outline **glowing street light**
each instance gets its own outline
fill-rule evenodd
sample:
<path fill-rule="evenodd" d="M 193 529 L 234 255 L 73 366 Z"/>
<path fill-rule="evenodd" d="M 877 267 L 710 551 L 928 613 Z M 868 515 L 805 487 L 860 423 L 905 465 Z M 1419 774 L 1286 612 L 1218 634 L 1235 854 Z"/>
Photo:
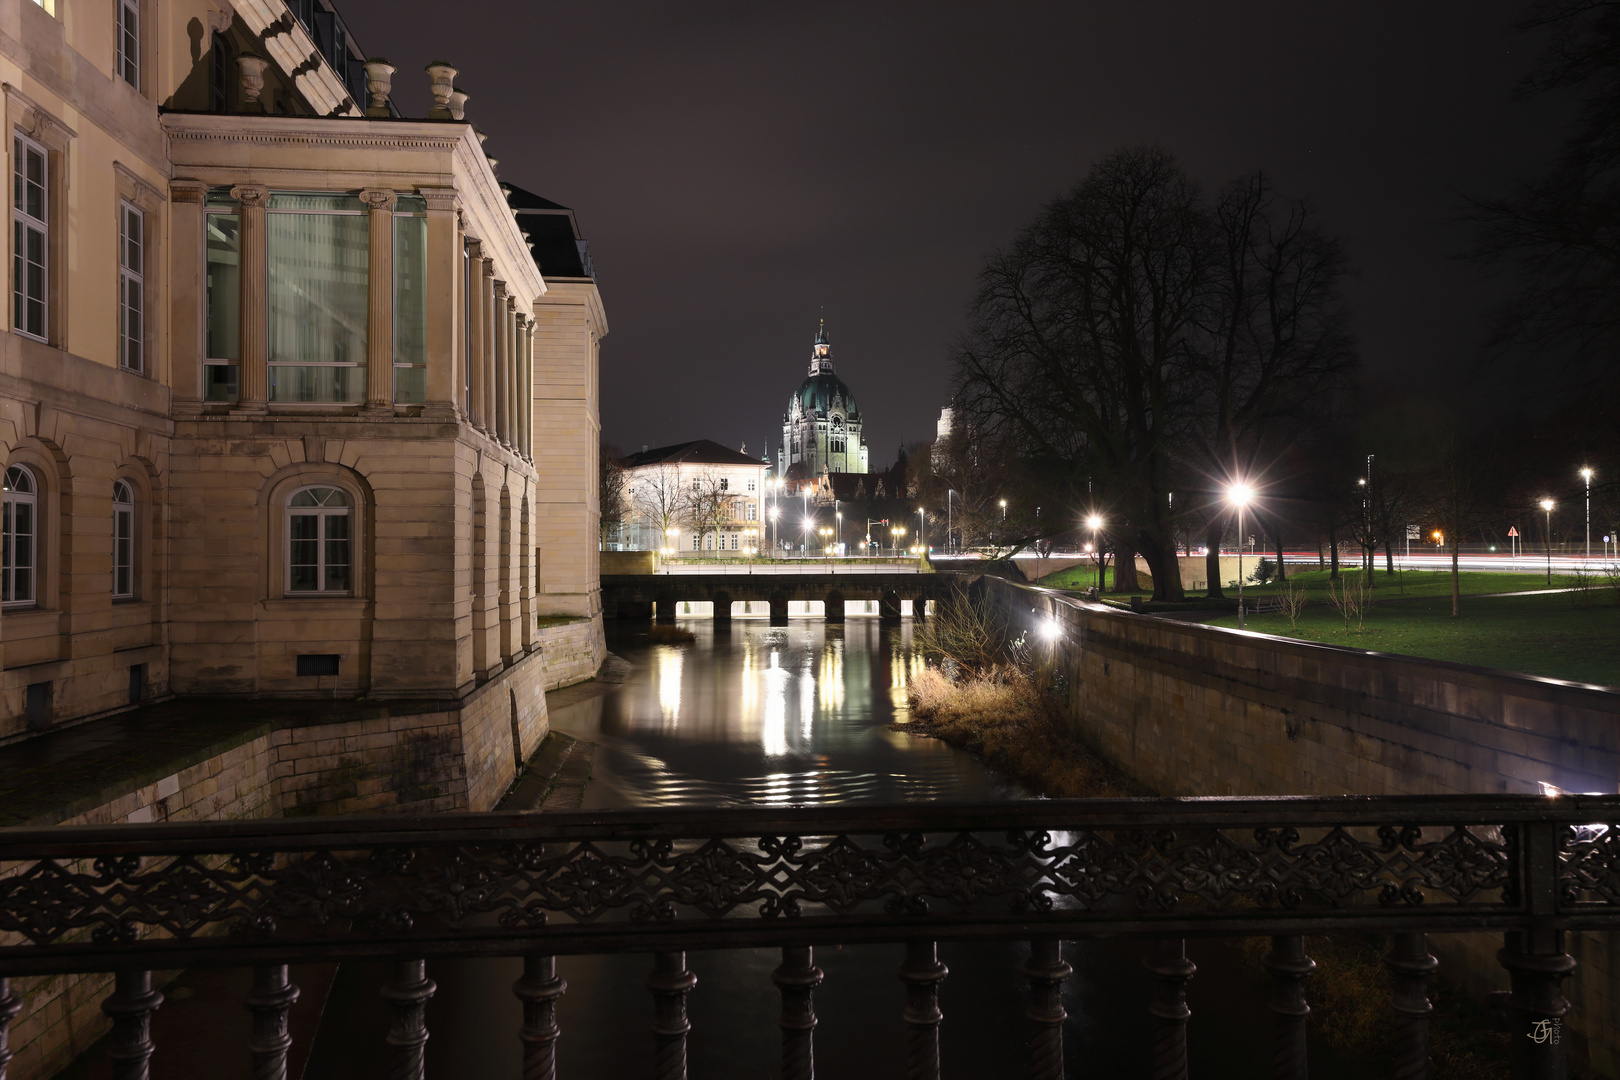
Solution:
<path fill-rule="evenodd" d="M 1584 467 L 1579 471 L 1585 483 L 1585 558 L 1590 559 L 1590 542 L 1591 538 L 1590 517 L 1590 486 L 1594 470 L 1589 467 Z"/>
<path fill-rule="evenodd" d="M 1230 485 L 1227 491 L 1227 500 L 1238 509 L 1239 540 L 1238 593 L 1239 604 L 1238 615 L 1239 629 L 1245 629 L 1245 621 L 1243 601 L 1244 573 L 1243 561 L 1244 549 L 1243 539 L 1244 531 L 1244 516 L 1246 507 L 1253 498 L 1253 490 L 1249 485 L 1241 482 Z"/>
<path fill-rule="evenodd" d="M 1006 517 L 1006 512 L 1008 504 L 1006 499 L 999 500 L 999 504 L 1001 511 L 1001 520 L 1004 521 Z"/>
<path fill-rule="evenodd" d="M 1086 518 L 1086 525 L 1092 532 L 1092 544 L 1087 545 L 1086 550 L 1089 554 L 1095 549 L 1097 560 L 1098 577 L 1097 588 L 1100 593 L 1104 587 L 1102 550 L 1098 533 L 1105 522 L 1100 515 L 1093 513 Z"/>
<path fill-rule="evenodd" d="M 1556 503 L 1550 498 L 1545 498 L 1540 501 L 1540 506 L 1544 511 L 1546 516 L 1545 525 L 1546 569 L 1547 585 L 1552 585 L 1550 562 L 1550 513 Z"/>

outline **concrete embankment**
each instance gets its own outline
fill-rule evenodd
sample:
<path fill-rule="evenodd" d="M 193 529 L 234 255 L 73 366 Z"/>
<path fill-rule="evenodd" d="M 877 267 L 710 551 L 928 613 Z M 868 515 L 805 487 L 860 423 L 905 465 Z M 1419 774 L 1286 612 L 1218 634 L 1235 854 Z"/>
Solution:
<path fill-rule="evenodd" d="M 1062 629 L 1045 661 L 1065 667 L 1070 691 L 1066 712 L 1076 738 L 1106 763 L 1163 795 L 1243 796 L 1539 792 L 1543 781 L 1568 791 L 1613 793 L 1620 789 L 1620 693 L 1607 689 L 1468 666 L 1303 642 L 1123 612 L 1044 590 L 984 577 L 980 585 L 1017 634 L 1055 621 Z M 1612 934 L 1571 934 L 1568 949 L 1579 965 L 1567 988 L 1574 1025 L 1588 1037 L 1594 1066 L 1620 1075 L 1620 948 Z M 1490 935 L 1474 935 L 1435 942 L 1451 974 L 1482 991 L 1507 986 Z"/>

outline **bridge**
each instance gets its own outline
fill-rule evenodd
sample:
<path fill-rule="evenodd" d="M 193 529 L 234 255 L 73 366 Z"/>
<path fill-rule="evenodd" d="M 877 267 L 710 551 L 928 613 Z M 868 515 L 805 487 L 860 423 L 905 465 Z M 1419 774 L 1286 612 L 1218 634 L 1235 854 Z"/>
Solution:
<path fill-rule="evenodd" d="M 911 571 L 871 572 L 863 568 L 859 573 L 836 567 L 817 571 L 752 573 L 738 572 L 603 575 L 601 579 L 604 611 L 610 618 L 674 621 L 679 603 L 712 602 L 716 621 L 729 621 L 735 603 L 764 605 L 772 619 L 786 619 L 793 602 L 823 602 L 827 621 L 842 622 L 847 602 L 875 602 L 880 619 L 900 619 L 908 600 L 914 617 L 925 617 L 928 602 L 944 599 L 964 578 L 956 574 L 922 574 Z"/>

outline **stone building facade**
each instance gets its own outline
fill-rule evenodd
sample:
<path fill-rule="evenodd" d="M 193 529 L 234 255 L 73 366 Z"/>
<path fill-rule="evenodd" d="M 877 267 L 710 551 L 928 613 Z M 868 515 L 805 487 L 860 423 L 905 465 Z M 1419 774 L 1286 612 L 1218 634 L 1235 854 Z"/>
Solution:
<path fill-rule="evenodd" d="M 854 395 L 834 371 L 829 338 L 823 322 L 815 337 L 808 375 L 792 395 L 782 421 L 782 433 L 777 462 L 777 477 L 785 481 L 813 480 L 827 473 L 866 473 L 869 468 L 869 453 L 863 434 L 864 421 Z"/>
<path fill-rule="evenodd" d="M 603 654 L 596 563 L 597 362 L 607 322 L 586 255 L 551 282 L 463 109 L 449 66 L 430 68 L 437 106 L 427 119 L 403 119 L 388 99 L 392 68 L 363 56 L 326 0 L 162 0 L 88 5 L 69 0 L 0 4 L 0 75 L 8 124 L 10 299 L 0 340 L 0 451 L 6 455 L 4 599 L 0 606 L 0 742 L 14 741 L 175 694 L 449 702 L 500 698 L 502 708 L 476 712 L 533 744 L 544 734 L 544 637 L 599 662 Z M 481 790 L 497 791 L 515 763 L 507 750 Z"/>

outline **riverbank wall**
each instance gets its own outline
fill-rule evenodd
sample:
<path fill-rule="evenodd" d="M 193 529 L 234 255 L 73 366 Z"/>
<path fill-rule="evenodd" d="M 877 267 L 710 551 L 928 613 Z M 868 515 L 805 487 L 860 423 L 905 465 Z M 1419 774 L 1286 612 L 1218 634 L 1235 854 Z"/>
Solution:
<path fill-rule="evenodd" d="M 1574 792 L 1620 792 L 1620 694 L 1611 689 L 1468 666 L 1286 639 L 1120 611 L 1045 590 L 985 577 L 977 585 L 1007 620 L 1012 634 L 1031 632 L 1031 640 L 1048 640 L 1040 630 L 1052 621 L 1060 628 L 1044 658 L 1068 674 L 1067 716 L 1075 737 L 1098 757 L 1160 794 L 1182 796 L 1366 795 L 1539 792 L 1543 782 Z M 1620 1076 L 1620 948 L 1610 934 L 1571 934 L 1568 949 L 1579 965 L 1567 988 L 1574 1027 L 1587 1037 L 1592 1064 Z M 1435 941 L 1449 974 L 1475 990 L 1506 988 L 1506 976 L 1494 960 L 1500 937 L 1473 935 Z"/>

